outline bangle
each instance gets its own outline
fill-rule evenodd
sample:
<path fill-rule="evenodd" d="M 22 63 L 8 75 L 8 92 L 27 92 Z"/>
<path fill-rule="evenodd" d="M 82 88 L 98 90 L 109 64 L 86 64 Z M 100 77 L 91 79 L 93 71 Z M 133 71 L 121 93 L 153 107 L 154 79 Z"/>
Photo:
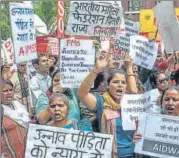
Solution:
<path fill-rule="evenodd" d="M 98 73 L 94 71 L 94 68 L 92 72 L 97 75 L 98 75 Z"/>
<path fill-rule="evenodd" d="M 85 83 L 90 87 L 92 86 L 87 82 L 84 80 Z"/>
<path fill-rule="evenodd" d="M 134 74 L 129 74 L 126 76 L 137 76 Z"/>

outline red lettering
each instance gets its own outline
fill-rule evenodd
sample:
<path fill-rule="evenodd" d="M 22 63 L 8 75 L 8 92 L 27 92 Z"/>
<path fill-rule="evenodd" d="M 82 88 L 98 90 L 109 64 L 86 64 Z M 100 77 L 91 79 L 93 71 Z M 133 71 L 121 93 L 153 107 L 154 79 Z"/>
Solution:
<path fill-rule="evenodd" d="M 8 50 L 7 48 L 8 53 L 12 53 L 12 45 Z"/>
<path fill-rule="evenodd" d="M 24 57 L 25 53 L 22 47 L 21 47 L 19 52 L 19 56 L 22 56 L 23 55 Z"/>
<path fill-rule="evenodd" d="M 5 44 L 6 50 L 11 44 L 11 42 L 9 41 L 6 43 Z"/>
<path fill-rule="evenodd" d="M 80 46 L 80 41 L 79 41 L 75 39 L 69 40 L 68 38 L 67 42 L 67 46 L 70 46 L 68 45 L 73 46 Z"/>

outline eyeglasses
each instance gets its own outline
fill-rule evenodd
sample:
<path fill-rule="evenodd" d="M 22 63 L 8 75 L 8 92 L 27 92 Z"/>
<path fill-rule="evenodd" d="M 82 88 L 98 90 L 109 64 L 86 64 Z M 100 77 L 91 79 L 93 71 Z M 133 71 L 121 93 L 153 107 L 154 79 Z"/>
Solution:
<path fill-rule="evenodd" d="M 159 79 L 159 81 L 157 82 L 161 83 L 168 82 L 169 78 L 162 78 L 164 79 Z"/>

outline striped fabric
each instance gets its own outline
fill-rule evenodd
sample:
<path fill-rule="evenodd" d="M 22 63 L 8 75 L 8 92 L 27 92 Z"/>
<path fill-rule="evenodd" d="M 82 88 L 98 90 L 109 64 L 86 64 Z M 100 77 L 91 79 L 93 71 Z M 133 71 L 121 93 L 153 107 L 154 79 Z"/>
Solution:
<path fill-rule="evenodd" d="M 6 158 L 24 158 L 25 154 L 25 148 L 27 132 L 27 129 L 24 128 L 18 124 L 13 120 L 6 116 L 4 116 L 3 119 L 2 129 L 1 140 L 1 144 L 2 152 Z"/>

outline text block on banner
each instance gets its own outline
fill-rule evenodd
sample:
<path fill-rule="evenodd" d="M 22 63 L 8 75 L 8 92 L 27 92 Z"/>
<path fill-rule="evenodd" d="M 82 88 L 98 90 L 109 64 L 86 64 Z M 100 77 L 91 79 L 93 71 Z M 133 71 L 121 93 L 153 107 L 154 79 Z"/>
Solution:
<path fill-rule="evenodd" d="M 10 3 L 10 11 L 11 23 L 13 39 L 15 54 L 15 59 L 16 63 L 27 62 L 25 61 L 31 60 L 37 58 L 36 43 L 35 31 L 34 18 L 34 14 L 33 7 L 29 5 L 22 3 Z"/>
<path fill-rule="evenodd" d="M 48 45 L 49 49 L 48 47 L 49 51 L 48 49 L 49 52 L 48 53 L 52 55 L 57 56 L 59 55 L 59 39 L 57 38 L 50 37 L 48 38 L 49 42 L 48 40 Z"/>
<path fill-rule="evenodd" d="M 155 89 L 150 91 L 143 93 L 145 94 L 127 94 L 122 98 L 121 105 L 122 123 L 123 129 L 126 130 L 136 130 L 136 121 L 138 121 L 138 118 L 140 114 L 146 112 L 159 113 L 161 112 L 160 105 L 157 105 L 157 101 L 160 94 L 158 90 L 159 89 Z"/>
<path fill-rule="evenodd" d="M 115 36 L 117 33 L 120 25 L 122 21 L 122 16 L 123 14 L 122 7 L 116 4 L 104 2 L 86 1 L 74 1 L 70 3 L 69 16 L 67 24 L 67 28 L 66 30 L 67 34 L 76 35 L 84 35 L 97 36 L 108 37 Z"/>
<path fill-rule="evenodd" d="M 136 131 L 142 135 L 142 139 L 140 141 L 136 142 L 135 149 L 135 153 L 143 154 L 144 155 L 148 155 L 160 158 L 178 158 L 179 156 L 179 117 L 165 115 L 147 114 L 148 113 L 141 115 L 139 119 L 139 124 L 138 131 Z"/>
<path fill-rule="evenodd" d="M 140 30 L 140 23 L 138 22 L 133 22 L 135 21 L 125 19 L 125 34 L 129 36 L 135 35 L 139 34 Z"/>
<path fill-rule="evenodd" d="M 91 40 L 87 40 L 69 39 L 62 39 L 60 42 L 60 68 L 61 76 L 60 74 L 61 79 L 60 79 L 62 87 L 69 88 L 79 88 L 79 87 L 84 79 L 91 70 L 93 69 L 95 61 L 95 48 L 93 45 L 93 41 Z"/>
<path fill-rule="evenodd" d="M 89 158 L 96 157 L 105 158 L 109 158 L 111 157 L 113 136 L 111 135 L 101 134 L 97 133 L 80 131 L 74 130 L 64 129 L 66 128 L 53 127 L 41 125 L 30 124 L 28 132 L 26 148 L 25 158 L 32 158 L 36 157 L 41 158 L 39 157 L 48 158 L 58 157 L 60 158 L 64 157 L 69 158 Z"/>
<path fill-rule="evenodd" d="M 1 52 L 5 54 L 3 56 L 2 54 L 4 64 L 13 64 L 14 62 L 14 50 L 13 43 L 11 38 L 7 39 L 7 40 L 3 42 L 2 46 L 3 52 Z"/>
<path fill-rule="evenodd" d="M 139 35 L 135 35 L 130 37 L 130 51 L 129 53 L 133 60 L 133 63 L 140 66 L 151 70 L 153 67 L 156 60 L 158 50 L 158 46 L 156 42 L 152 41 L 150 41 L 145 37 Z"/>

